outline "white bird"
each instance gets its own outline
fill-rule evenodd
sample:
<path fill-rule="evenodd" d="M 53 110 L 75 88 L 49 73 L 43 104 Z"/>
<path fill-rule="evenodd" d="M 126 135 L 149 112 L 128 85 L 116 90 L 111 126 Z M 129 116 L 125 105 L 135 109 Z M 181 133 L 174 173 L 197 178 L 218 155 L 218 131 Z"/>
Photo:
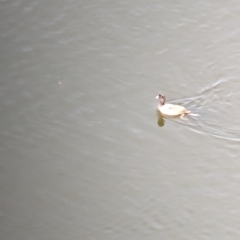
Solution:
<path fill-rule="evenodd" d="M 156 99 L 159 99 L 159 102 L 158 109 L 163 116 L 168 117 L 175 117 L 179 116 L 182 117 L 187 114 L 191 113 L 191 111 L 189 111 L 184 107 L 179 105 L 169 104 L 165 104 L 166 98 L 164 95 L 160 94 L 156 96 Z"/>

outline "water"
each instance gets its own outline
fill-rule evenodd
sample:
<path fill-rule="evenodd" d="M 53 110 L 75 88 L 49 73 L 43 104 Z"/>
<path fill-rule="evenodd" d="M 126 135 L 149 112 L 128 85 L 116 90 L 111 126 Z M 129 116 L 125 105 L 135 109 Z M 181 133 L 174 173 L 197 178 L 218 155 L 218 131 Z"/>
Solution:
<path fill-rule="evenodd" d="M 239 29 L 240 4 L 236 1 L 210 1 L 177 3 L 153 1 L 122 1 L 118 3 L 105 1 L 31 1 L 0 1 L 1 52 L 0 127 L 0 229 L 1 239 L 179 239 L 237 239 L 240 235 L 239 226 L 240 204 L 239 144 L 240 136 L 238 123 L 240 99 L 239 95 L 240 57 Z M 164 119 L 164 126 L 156 111 L 157 103 L 155 96 L 159 93 L 165 93 L 168 102 L 179 103 L 201 116 L 183 119 Z"/>

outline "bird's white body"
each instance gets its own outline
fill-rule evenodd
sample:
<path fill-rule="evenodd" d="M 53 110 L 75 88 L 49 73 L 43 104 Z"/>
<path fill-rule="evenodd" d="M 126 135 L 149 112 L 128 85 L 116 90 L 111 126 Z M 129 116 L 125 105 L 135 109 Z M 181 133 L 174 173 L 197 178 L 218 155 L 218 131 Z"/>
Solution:
<path fill-rule="evenodd" d="M 163 116 L 170 116 L 172 117 L 184 115 L 188 113 L 190 112 L 188 111 L 183 107 L 178 105 L 171 104 L 167 104 L 161 105 L 159 103 L 158 108 L 158 109 Z"/>

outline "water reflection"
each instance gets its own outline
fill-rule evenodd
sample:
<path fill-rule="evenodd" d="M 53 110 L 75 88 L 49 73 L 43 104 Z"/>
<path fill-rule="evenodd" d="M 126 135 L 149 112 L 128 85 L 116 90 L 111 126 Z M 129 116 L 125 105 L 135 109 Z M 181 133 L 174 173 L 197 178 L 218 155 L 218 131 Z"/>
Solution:
<path fill-rule="evenodd" d="M 157 116 L 157 120 L 158 118 L 157 122 L 159 126 L 159 127 L 163 127 L 165 123 L 165 121 L 161 114 L 160 114 L 158 110 L 156 112 Z"/>

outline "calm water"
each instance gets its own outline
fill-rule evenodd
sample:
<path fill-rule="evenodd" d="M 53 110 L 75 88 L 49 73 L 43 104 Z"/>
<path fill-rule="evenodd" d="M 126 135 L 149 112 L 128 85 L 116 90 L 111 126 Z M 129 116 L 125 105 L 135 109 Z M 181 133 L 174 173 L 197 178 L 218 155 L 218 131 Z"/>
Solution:
<path fill-rule="evenodd" d="M 240 127 L 239 123 L 240 87 L 240 3 L 236 1 L 208 1 L 177 3 L 162 1 L 74 1 L 58 1 L 0 0 L 0 49 L 1 53 L 0 124 L 0 232 L 1 240 L 64 239 L 137 239 L 240 239 Z M 159 93 L 165 93 L 167 101 L 181 104 L 201 116 L 182 119 L 160 119 L 156 110 L 157 103 L 155 96 Z"/>

